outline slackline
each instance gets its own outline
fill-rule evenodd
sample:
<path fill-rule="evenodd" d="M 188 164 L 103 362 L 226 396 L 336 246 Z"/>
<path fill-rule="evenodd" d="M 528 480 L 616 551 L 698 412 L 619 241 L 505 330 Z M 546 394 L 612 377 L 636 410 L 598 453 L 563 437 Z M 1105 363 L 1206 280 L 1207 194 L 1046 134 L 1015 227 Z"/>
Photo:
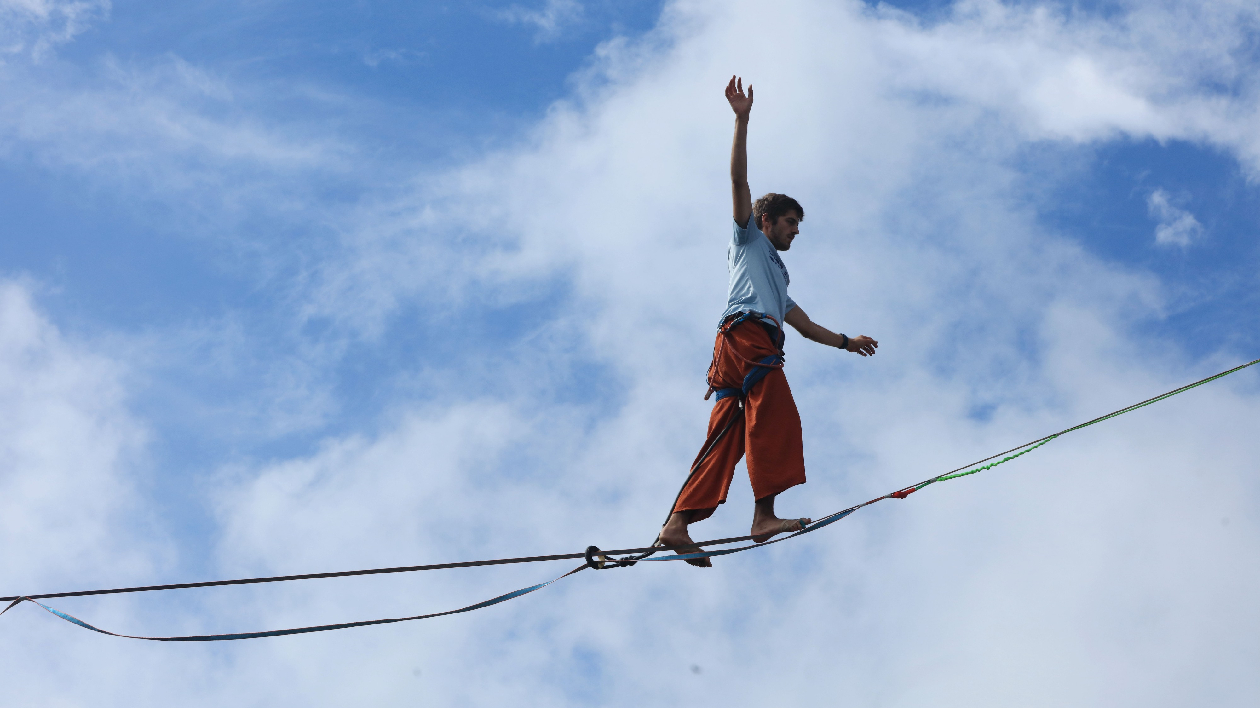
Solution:
<path fill-rule="evenodd" d="M 1260 358 L 1212 376 L 977 461 L 821 518 L 798 531 L 764 543 L 753 543 L 725 549 L 678 554 L 681 548 L 660 546 L 602 551 L 592 545 L 584 553 L 575 553 L 347 571 L 159 585 L 1 597 L 0 602 L 9 602 L 0 616 L 22 602 L 31 602 L 62 619 L 86 629 L 112 636 L 153 641 L 184 642 L 220 641 L 284 636 L 425 619 L 468 612 L 484 608 L 535 592 L 588 568 L 601 569 L 632 566 L 641 561 L 675 561 L 727 555 L 788 540 L 820 529 L 844 518 L 862 508 L 890 498 L 902 499 L 932 484 L 978 473 L 1015 459 L 1064 435 L 1150 405 L 1257 364 Z M 585 559 L 583 564 L 549 581 L 505 593 L 483 601 L 456 609 L 414 616 L 360 621 L 285 629 L 226 634 L 155 637 L 120 634 L 101 629 L 37 601 L 43 599 L 102 595 L 329 578 L 574 559 Z M 754 539 L 751 535 L 693 543 L 689 548 L 745 543 Z M 675 550 L 674 555 L 653 558 L 638 556 L 616 559 L 616 555 L 649 553 Z"/>

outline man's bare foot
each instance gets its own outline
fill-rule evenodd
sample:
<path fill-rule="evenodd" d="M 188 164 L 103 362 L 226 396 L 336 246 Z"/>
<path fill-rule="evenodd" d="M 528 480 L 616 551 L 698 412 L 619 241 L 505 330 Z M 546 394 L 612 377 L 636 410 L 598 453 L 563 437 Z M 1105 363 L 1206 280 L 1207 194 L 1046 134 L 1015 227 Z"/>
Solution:
<path fill-rule="evenodd" d="M 669 521 L 662 530 L 659 539 L 660 545 L 671 547 L 678 547 L 676 551 L 679 555 L 703 552 L 701 548 L 695 546 L 687 531 L 689 516 L 688 512 L 676 512 L 671 517 Z M 698 558 L 686 559 L 687 563 L 699 567 L 711 567 L 712 563 L 709 558 Z"/>
<path fill-rule="evenodd" d="M 756 543 L 764 543 L 780 533 L 791 533 L 803 530 L 808 524 L 812 523 L 812 519 L 780 519 L 776 517 L 768 517 L 754 520 L 750 534 Z"/>

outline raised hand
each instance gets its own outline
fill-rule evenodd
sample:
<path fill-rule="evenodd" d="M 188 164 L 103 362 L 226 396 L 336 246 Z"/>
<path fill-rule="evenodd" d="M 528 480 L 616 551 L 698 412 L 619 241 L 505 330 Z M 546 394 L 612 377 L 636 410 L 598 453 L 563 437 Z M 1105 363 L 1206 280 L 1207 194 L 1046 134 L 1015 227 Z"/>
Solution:
<path fill-rule="evenodd" d="M 749 115 L 753 102 L 753 88 L 750 83 L 746 96 L 742 86 L 742 78 L 733 75 L 725 90 L 726 97 L 733 110 L 738 118 L 747 119 Z"/>

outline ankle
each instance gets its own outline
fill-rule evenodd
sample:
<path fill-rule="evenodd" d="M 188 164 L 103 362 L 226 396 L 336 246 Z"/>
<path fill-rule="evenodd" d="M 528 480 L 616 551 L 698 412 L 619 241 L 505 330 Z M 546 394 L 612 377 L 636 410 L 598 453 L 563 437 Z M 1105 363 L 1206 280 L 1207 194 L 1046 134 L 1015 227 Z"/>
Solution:
<path fill-rule="evenodd" d="M 691 515 L 690 511 L 677 511 L 672 514 L 668 520 L 664 528 L 671 530 L 686 530 L 690 522 Z"/>
<path fill-rule="evenodd" d="M 771 519 L 776 518 L 774 504 L 776 495 L 771 495 L 755 501 L 754 510 L 754 519 Z"/>

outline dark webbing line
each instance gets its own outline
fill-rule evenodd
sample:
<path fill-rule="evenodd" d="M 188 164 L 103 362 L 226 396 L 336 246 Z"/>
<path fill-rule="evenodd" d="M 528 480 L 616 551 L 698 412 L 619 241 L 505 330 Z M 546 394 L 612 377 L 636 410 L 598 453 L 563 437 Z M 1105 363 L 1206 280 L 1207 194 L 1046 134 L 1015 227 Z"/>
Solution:
<path fill-rule="evenodd" d="M 397 573 L 517 563 L 536 562 L 585 558 L 583 553 L 565 554 L 450 563 L 331 572 L 184 583 L 43 594 L 23 596 L 32 599 L 44 599 L 183 589 L 289 581 Z M 0 602 L 16 600 L 17 596 L 0 597 Z"/>
<path fill-rule="evenodd" d="M 471 567 L 578 559 L 585 559 L 585 553 L 561 554 L 397 567 L 237 579 L 118 588 L 28 595 L 19 596 L 33 599 L 49 599 L 156 591 L 253 584 L 298 580 L 321 579 Z M 677 551 L 684 547 L 664 546 L 646 547 L 604 551 L 609 554 L 630 554 L 651 551 Z M 717 545 L 752 540 L 752 535 L 717 539 L 691 544 L 685 547 Z M 18 596 L 0 597 L 0 603 L 16 600 Z"/>
<path fill-rule="evenodd" d="M 305 574 L 143 586 L 108 589 L 0 597 L 0 602 L 16 601 L 21 596 L 32 600 L 211 587 L 384 574 L 562 560 L 585 559 L 585 552 L 498 559 Z M 919 483 L 823 517 L 820 521 L 839 516 L 888 498 L 913 491 L 954 474 L 1017 451 L 1026 449 L 1074 431 L 1137 409 L 1260 363 L 1260 358 L 1236 367 L 1063 430 L 957 468 Z M 667 551 L 681 551 L 685 547 L 663 546 L 600 551 L 607 556 Z M 742 542 L 753 540 L 752 535 L 717 539 L 690 544 L 686 548 L 691 548 Z"/>
<path fill-rule="evenodd" d="M 298 580 L 321 579 L 471 567 L 578 559 L 584 559 L 585 553 L 548 555 L 411 566 L 250 578 L 183 583 L 28 595 L 20 596 L 32 599 L 48 599 L 196 588 L 267 583 Z M 683 547 L 655 546 L 609 551 L 605 553 L 628 554 L 649 551 L 675 551 Z M 752 536 L 745 536 L 711 540 L 686 546 L 705 546 L 750 540 Z M 0 597 L 0 603 L 16 600 L 19 596 Z"/>

